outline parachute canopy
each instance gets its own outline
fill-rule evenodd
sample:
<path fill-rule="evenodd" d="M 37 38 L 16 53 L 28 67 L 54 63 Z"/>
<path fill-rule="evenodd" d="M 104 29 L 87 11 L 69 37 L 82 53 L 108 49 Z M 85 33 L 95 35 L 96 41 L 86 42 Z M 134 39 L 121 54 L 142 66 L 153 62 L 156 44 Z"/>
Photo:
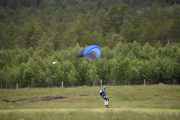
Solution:
<path fill-rule="evenodd" d="M 101 50 L 100 46 L 96 45 L 92 45 L 88 46 L 81 51 L 79 55 L 79 57 L 84 57 L 90 60 L 95 60 L 101 57 Z"/>

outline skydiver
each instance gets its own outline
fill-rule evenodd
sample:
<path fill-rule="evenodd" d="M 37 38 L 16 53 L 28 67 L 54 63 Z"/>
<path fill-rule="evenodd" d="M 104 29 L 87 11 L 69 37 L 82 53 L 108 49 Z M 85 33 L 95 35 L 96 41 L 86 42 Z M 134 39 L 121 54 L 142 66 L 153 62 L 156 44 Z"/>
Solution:
<path fill-rule="evenodd" d="M 103 98 L 104 101 L 104 105 L 107 109 L 109 106 L 109 98 L 106 93 L 106 88 L 104 87 L 100 89 L 99 93 L 102 98 Z"/>

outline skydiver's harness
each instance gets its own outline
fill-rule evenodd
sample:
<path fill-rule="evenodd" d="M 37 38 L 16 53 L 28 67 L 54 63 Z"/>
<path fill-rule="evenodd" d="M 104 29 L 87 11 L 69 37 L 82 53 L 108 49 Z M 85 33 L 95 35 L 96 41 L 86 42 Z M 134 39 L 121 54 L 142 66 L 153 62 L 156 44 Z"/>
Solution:
<path fill-rule="evenodd" d="M 107 95 L 106 94 L 105 90 L 103 89 L 101 89 L 99 93 L 102 98 L 106 101 L 109 101 L 109 99 Z"/>

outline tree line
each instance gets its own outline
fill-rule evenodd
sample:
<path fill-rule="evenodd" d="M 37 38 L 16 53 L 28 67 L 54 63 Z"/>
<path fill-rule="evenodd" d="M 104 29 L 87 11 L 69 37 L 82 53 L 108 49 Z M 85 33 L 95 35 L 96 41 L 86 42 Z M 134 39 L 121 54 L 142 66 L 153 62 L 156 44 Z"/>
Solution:
<path fill-rule="evenodd" d="M 70 6 L 73 7 L 73 6 L 76 7 L 78 6 L 82 8 L 85 7 L 90 6 L 94 8 L 99 7 L 107 7 L 111 5 L 118 4 L 127 4 L 133 7 L 136 6 L 149 6 L 155 3 L 157 4 L 164 5 L 169 5 L 180 4 L 180 0 L 150 0 L 146 1 L 142 0 L 110 0 L 112 1 L 106 0 L 0 0 L 0 6 L 5 7 L 11 8 L 14 9 L 20 7 L 32 7 L 37 8 L 41 6 L 42 7 L 47 7 L 51 6 L 56 7 L 54 6 L 62 7 L 66 8 Z"/>
<path fill-rule="evenodd" d="M 156 2 L 160 0 L 151 1 L 152 4 L 145 6 L 140 6 L 140 4 L 135 4 L 134 2 L 135 8 L 128 4 L 132 0 L 124 0 L 127 2 L 122 2 L 123 0 L 113 1 L 107 0 L 101 1 L 104 3 L 98 7 L 98 4 L 93 6 L 93 3 L 100 2 L 99 0 L 95 1 L 91 1 L 85 0 L 79 1 L 77 0 L 78 3 L 76 7 L 74 1 L 68 0 L 50 0 L 42 1 L 38 3 L 43 5 L 43 2 L 45 2 L 46 7 L 40 7 L 37 9 L 33 7 L 17 7 L 17 9 L 13 9 L 6 7 L 0 7 L 0 49 L 4 49 L 23 48 L 48 48 L 52 49 L 57 50 L 63 49 L 67 47 L 74 47 L 77 43 L 83 46 L 89 44 L 96 43 L 100 44 L 104 46 L 113 47 L 119 42 L 130 42 L 137 41 L 135 42 L 145 43 L 147 42 L 155 44 L 159 42 L 163 44 L 172 43 L 179 43 L 180 39 L 180 5 L 173 3 L 173 5 L 168 4 L 166 5 L 160 5 L 167 2 Z M 9 0 L 9 1 L 13 2 L 18 1 L 30 2 L 39 0 Z M 64 3 L 66 7 L 61 7 Z M 2 3 L 1 6 L 5 6 Z M 86 2 L 91 2 L 87 4 Z M 8 0 L 4 1 L 8 2 Z M 69 5 L 73 5 L 69 7 Z"/>
<path fill-rule="evenodd" d="M 34 50 L 33 48 L 28 49 L 2 50 L 0 52 L 0 68 L 1 66 L 0 75 L 0 84 L 1 88 L 13 88 L 17 87 L 17 84 L 19 88 L 27 87 L 56 87 L 61 86 L 61 82 L 63 81 L 65 86 L 94 85 L 98 85 L 101 79 L 105 84 L 112 85 L 120 85 L 143 84 L 145 79 L 147 84 L 155 84 L 159 83 L 170 84 L 180 84 L 180 44 L 172 45 L 170 44 L 163 46 L 161 44 L 151 45 L 147 43 L 143 45 L 134 41 L 133 43 L 119 43 L 112 49 L 108 47 L 103 47 L 102 50 L 103 53 L 102 58 L 96 61 L 89 61 L 83 58 L 76 58 L 77 54 L 82 48 L 78 45 L 59 51 L 49 51 L 45 49 L 38 49 Z M 55 60 L 56 64 L 52 64 Z"/>
<path fill-rule="evenodd" d="M 88 85 L 97 85 L 101 79 L 105 84 L 142 84 L 146 80 L 147 84 L 160 83 L 179 84 L 180 66 L 180 42 L 180 9 L 179 0 L 105 0 L 0 0 L 0 88 L 15 88 L 17 84 L 20 87 L 45 87 L 58 86 L 64 81 L 65 86 Z M 103 55 L 101 59 L 94 62 L 90 62 L 84 59 L 80 59 L 76 58 L 77 53 L 84 47 L 90 44 L 99 44 L 103 49 Z M 57 64 L 53 65 L 52 61 L 57 61 Z"/>

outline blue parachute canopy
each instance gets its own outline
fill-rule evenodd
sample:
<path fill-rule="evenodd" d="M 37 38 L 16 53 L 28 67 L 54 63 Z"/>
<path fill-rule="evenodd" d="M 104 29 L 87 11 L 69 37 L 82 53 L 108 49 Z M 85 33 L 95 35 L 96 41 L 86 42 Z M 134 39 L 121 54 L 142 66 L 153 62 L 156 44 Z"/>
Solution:
<path fill-rule="evenodd" d="M 79 57 L 84 57 L 90 60 L 95 60 L 101 57 L 101 50 L 100 46 L 96 45 L 92 45 L 88 46 L 81 51 L 79 55 Z"/>

